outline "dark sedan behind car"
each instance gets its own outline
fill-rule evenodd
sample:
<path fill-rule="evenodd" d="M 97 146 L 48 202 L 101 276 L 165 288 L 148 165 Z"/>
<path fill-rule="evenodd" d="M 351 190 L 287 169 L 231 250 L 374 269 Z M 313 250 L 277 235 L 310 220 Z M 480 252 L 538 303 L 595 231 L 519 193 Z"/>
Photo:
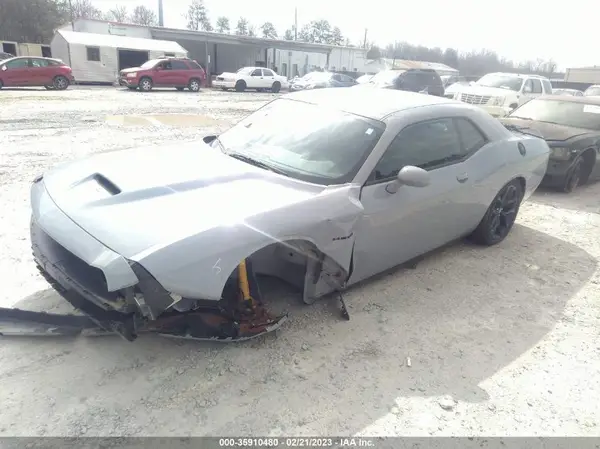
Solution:
<path fill-rule="evenodd" d="M 356 87 L 373 87 L 393 89 L 409 91 L 439 96 L 444 96 L 445 91 L 442 80 L 437 72 L 431 69 L 408 69 L 406 70 L 383 70 L 372 77 L 368 82 L 359 85 Z"/>
<path fill-rule="evenodd" d="M 541 133 L 551 149 L 550 158 L 543 184 L 558 187 L 565 192 L 570 193 L 578 186 L 600 178 L 600 97 L 586 97 L 553 95 L 538 97 L 524 104 L 513 111 L 500 121 L 506 126 L 512 126 L 524 132 L 534 129 Z"/>
<path fill-rule="evenodd" d="M 330 72 L 311 72 L 300 78 L 294 80 L 290 85 L 290 91 L 295 91 L 309 89 L 339 87 L 349 87 L 357 84 L 356 80 L 346 75 Z"/>

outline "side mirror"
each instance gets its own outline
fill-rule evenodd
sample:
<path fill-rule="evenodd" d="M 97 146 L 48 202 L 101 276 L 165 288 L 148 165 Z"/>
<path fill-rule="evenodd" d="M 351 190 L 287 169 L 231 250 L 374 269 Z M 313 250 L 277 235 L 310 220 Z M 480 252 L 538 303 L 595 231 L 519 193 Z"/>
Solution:
<path fill-rule="evenodd" d="M 155 68 L 155 71 L 159 71 L 163 70 L 163 67 L 161 66 L 159 66 Z"/>
<path fill-rule="evenodd" d="M 389 183 L 386 187 L 386 191 L 391 194 L 396 193 L 400 185 L 405 185 L 411 187 L 425 187 L 430 185 L 430 177 L 429 172 L 421 168 L 414 166 L 404 166 L 398 174 L 396 182 Z"/>
<path fill-rule="evenodd" d="M 1 70 L 4 71 L 6 71 L 8 69 L 6 65 L 5 65 L 3 66 L 2 66 Z"/>
<path fill-rule="evenodd" d="M 208 135 L 203 138 L 203 141 L 207 144 L 209 144 L 215 140 L 218 136 L 216 135 Z"/>

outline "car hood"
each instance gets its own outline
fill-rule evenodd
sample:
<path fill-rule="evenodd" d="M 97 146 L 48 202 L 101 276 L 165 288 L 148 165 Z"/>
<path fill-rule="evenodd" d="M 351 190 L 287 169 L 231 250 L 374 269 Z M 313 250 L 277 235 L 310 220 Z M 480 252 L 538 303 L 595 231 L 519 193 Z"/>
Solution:
<path fill-rule="evenodd" d="M 545 140 L 550 141 L 562 142 L 585 135 L 594 133 L 594 132 L 586 129 L 561 125 L 531 120 L 527 120 L 507 117 L 499 120 L 505 124 L 509 124 L 536 129 L 542 134 Z"/>
<path fill-rule="evenodd" d="M 121 70 L 120 73 L 131 73 L 136 72 L 142 70 L 142 68 L 140 67 L 131 67 L 133 68 L 129 68 Z"/>
<path fill-rule="evenodd" d="M 478 85 L 474 83 L 472 84 L 465 84 L 455 83 L 450 86 L 446 89 L 446 93 L 456 93 L 456 92 L 472 94 L 472 95 L 491 96 L 499 97 L 516 96 L 518 93 L 514 91 L 507 89 L 490 87 Z"/>
<path fill-rule="evenodd" d="M 215 227 L 234 224 L 251 217 L 306 200 L 321 193 L 326 187 L 301 182 L 248 164 L 230 157 L 202 142 L 185 145 L 136 149 L 104 154 L 65 164 L 46 173 L 43 178 L 48 193 L 60 209 L 82 228 L 112 250 L 130 259 L 153 246 L 170 243 Z"/>

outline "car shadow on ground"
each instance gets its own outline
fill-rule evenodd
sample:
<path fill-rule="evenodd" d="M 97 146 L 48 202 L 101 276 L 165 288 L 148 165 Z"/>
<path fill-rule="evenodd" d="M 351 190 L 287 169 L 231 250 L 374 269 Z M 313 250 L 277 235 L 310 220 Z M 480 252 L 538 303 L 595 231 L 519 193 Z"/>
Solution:
<path fill-rule="evenodd" d="M 559 192 L 553 189 L 542 187 L 538 188 L 529 201 L 557 208 L 593 213 L 600 214 L 600 182 L 594 182 L 579 187 L 571 194 Z"/>
<path fill-rule="evenodd" d="M 480 402 L 491 399 L 479 385 L 532 348 L 561 320 L 566 303 L 584 286 L 596 269 L 596 260 L 583 249 L 524 226 L 516 225 L 508 239 L 491 249 L 459 243 L 427 256 L 415 269 L 400 269 L 350 289 L 344 295 L 351 321 L 341 319 L 338 301 L 328 298 L 309 306 L 302 305 L 298 295 L 279 282 L 263 283 L 263 290 L 274 310 L 288 310 L 291 318 L 278 333 L 240 344 L 222 344 L 167 339 L 156 336 L 142 336 L 132 344 L 114 336 L 76 339 L 6 338 L 0 348 L 1 401 L 11 408 L 11 415 L 21 423 L 31 422 L 30 434 L 79 435 L 83 425 L 89 435 L 120 435 L 133 432 L 142 435 L 301 435 L 354 434 L 389 413 L 403 398 L 451 395 L 459 401 Z M 46 302 L 45 308 L 56 308 L 60 301 L 57 295 L 47 290 L 20 302 L 20 308 Z M 39 415 L 53 418 L 40 424 Z M 444 413 L 439 406 L 433 405 L 435 412 Z"/>

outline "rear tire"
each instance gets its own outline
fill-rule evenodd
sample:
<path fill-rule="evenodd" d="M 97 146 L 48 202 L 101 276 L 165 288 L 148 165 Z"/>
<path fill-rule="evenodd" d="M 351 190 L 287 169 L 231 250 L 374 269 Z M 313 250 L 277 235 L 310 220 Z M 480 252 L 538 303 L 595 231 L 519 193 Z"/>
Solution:
<path fill-rule="evenodd" d="M 143 77 L 139 82 L 139 86 L 140 90 L 144 92 L 148 92 L 152 90 L 153 86 L 153 82 L 151 78 L 147 77 Z"/>
<path fill-rule="evenodd" d="M 245 81 L 241 80 L 238 80 L 235 85 L 235 88 L 236 92 L 244 92 L 247 86 Z"/>
<path fill-rule="evenodd" d="M 61 75 L 59 75 L 54 78 L 53 85 L 55 90 L 64 90 L 68 88 L 69 84 L 69 80 L 65 77 Z"/>
<path fill-rule="evenodd" d="M 582 181 L 584 169 L 584 161 L 582 157 L 578 156 L 575 161 L 573 165 L 565 178 L 564 183 L 561 190 L 565 193 L 572 193 L 578 186 L 582 184 Z"/>
<path fill-rule="evenodd" d="M 273 83 L 271 90 L 274 93 L 278 93 L 280 91 L 281 87 L 281 83 L 277 81 Z"/>
<path fill-rule="evenodd" d="M 196 78 L 193 78 L 189 81 L 188 88 L 191 92 L 199 92 L 201 88 L 201 82 L 200 80 Z"/>
<path fill-rule="evenodd" d="M 524 193 L 522 185 L 519 180 L 513 180 L 504 186 L 496 196 L 492 202 L 480 223 L 474 232 L 470 235 L 470 239 L 475 243 L 480 245 L 491 246 L 499 243 L 504 240 L 512 228 L 516 219 Z"/>

